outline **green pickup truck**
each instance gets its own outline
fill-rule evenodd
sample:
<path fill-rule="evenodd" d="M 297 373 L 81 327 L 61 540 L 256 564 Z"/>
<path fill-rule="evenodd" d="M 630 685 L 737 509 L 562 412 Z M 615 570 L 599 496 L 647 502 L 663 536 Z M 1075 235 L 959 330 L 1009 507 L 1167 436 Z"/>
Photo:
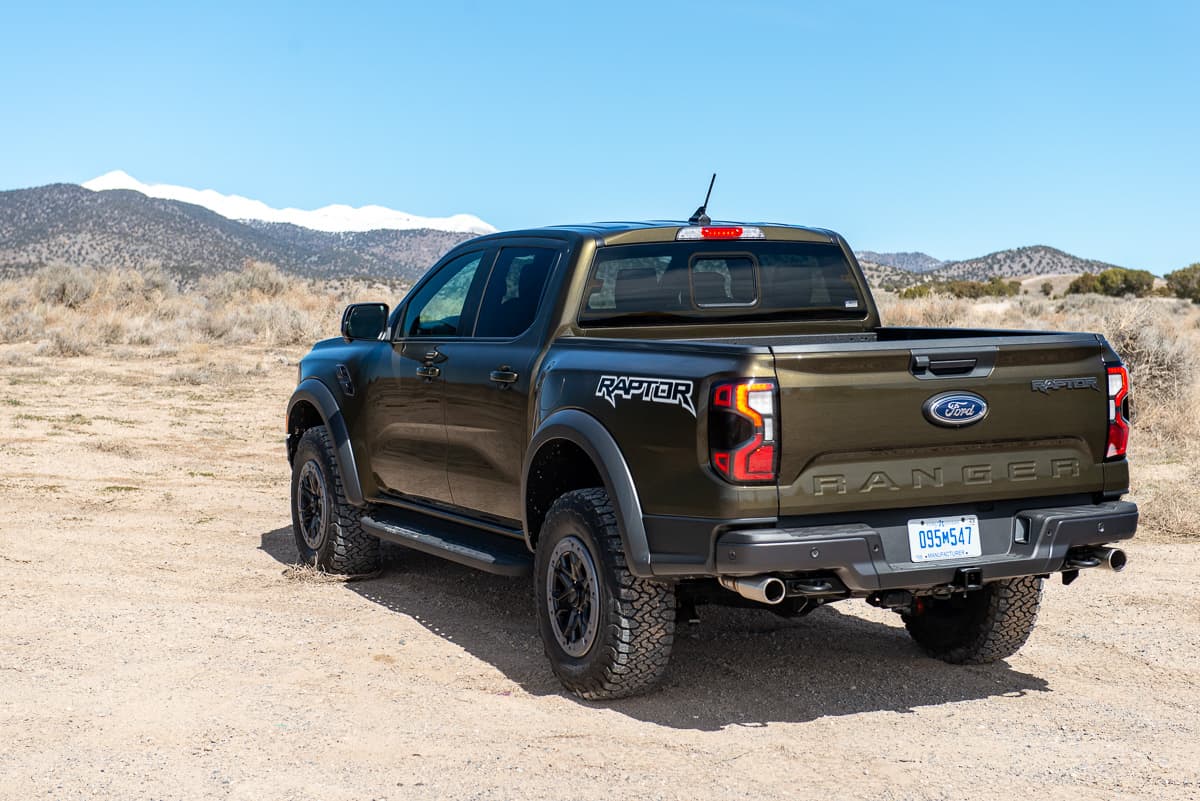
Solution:
<path fill-rule="evenodd" d="M 495 573 L 534 576 L 539 627 L 552 668 L 568 690 L 592 700 L 644 692 L 663 676 L 679 619 L 704 602 L 751 606 L 797 616 L 834 601 L 856 597 L 900 614 L 915 642 L 932 656 L 954 663 L 983 663 L 1008 657 L 1023 645 L 1036 619 L 1044 579 L 1057 572 L 1069 584 L 1087 567 L 1123 568 L 1126 554 L 1111 544 L 1134 536 L 1139 512 L 1121 497 L 1128 489 L 1129 381 L 1118 356 L 1098 334 L 885 327 L 852 250 L 839 234 L 809 227 L 700 221 L 584 224 L 502 233 L 469 240 L 446 254 L 397 306 L 356 303 L 344 312 L 341 337 L 319 342 L 303 360 L 286 416 L 293 524 L 301 558 L 329 572 L 365 573 L 377 570 L 382 539 Z"/>

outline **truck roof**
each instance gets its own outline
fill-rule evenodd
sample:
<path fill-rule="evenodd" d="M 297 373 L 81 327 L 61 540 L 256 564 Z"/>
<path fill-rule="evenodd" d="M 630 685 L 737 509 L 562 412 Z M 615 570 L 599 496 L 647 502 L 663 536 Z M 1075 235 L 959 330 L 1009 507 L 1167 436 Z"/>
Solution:
<path fill-rule="evenodd" d="M 472 241 L 521 236 L 562 239 L 591 238 L 601 239 L 604 245 L 628 244 L 673 241 L 679 228 L 693 227 L 690 222 L 679 220 L 650 220 L 646 221 L 616 221 L 550 226 L 489 234 Z M 704 227 L 756 227 L 762 229 L 767 239 L 801 241 L 838 242 L 839 236 L 835 232 L 825 229 L 777 223 L 718 221 L 714 220 Z"/>

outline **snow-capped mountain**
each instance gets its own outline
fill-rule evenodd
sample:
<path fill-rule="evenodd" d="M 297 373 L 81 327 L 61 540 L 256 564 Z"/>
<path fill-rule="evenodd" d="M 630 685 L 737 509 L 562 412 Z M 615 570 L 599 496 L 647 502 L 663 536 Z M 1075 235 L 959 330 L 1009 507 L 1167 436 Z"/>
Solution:
<path fill-rule="evenodd" d="M 118 169 L 81 184 L 87 189 L 97 191 L 120 189 L 133 190 L 154 198 L 174 200 L 201 206 L 231 220 L 251 220 L 278 223 L 288 223 L 313 230 L 332 233 L 373 231 L 382 229 L 393 230 L 425 229 L 480 234 L 496 232 L 496 228 L 473 215 L 458 214 L 447 217 L 422 217 L 376 205 L 353 207 L 346 205 L 331 205 L 312 210 L 290 208 L 276 209 L 263 202 L 236 195 L 226 195 L 210 189 L 199 190 L 187 187 L 165 184 L 146 184 Z"/>

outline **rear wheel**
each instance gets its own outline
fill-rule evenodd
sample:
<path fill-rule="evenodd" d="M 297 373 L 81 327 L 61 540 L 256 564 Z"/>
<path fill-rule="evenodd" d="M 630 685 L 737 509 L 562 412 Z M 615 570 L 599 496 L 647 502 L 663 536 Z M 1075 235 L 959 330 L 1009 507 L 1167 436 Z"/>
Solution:
<path fill-rule="evenodd" d="M 989 583 L 979 590 L 954 595 L 947 599 L 920 598 L 914 612 L 903 616 L 908 633 L 931 656 L 953 664 L 984 664 L 1010 657 L 1023 646 L 1034 626 L 1040 606 L 1043 580 L 1036 577 L 1022 577 Z"/>
<path fill-rule="evenodd" d="M 676 608 L 672 585 L 636 578 L 627 568 L 614 511 L 604 489 L 587 489 L 570 492 L 557 499 L 547 514 L 538 543 L 534 572 L 539 624 L 547 657 L 563 685 L 578 696 L 591 700 L 619 698 L 643 692 L 658 682 L 666 671 L 673 642 Z"/>
<path fill-rule="evenodd" d="M 360 511 L 347 502 L 334 454 L 333 443 L 324 426 L 317 426 L 306 431 L 298 444 L 294 459 L 291 489 L 293 529 L 300 560 L 329 573 L 346 574 L 364 574 L 378 571 L 380 563 L 380 544 L 378 539 L 366 533 L 359 523 Z"/>

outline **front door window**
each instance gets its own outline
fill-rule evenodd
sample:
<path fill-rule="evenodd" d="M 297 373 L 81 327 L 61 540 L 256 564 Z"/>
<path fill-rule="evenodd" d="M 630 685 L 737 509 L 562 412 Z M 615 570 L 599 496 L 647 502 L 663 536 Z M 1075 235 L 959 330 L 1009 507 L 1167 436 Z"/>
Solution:
<path fill-rule="evenodd" d="M 469 311 L 474 307 L 468 302 L 475 283 L 475 277 L 485 252 L 481 251 L 464 255 L 446 265 L 419 289 L 415 297 L 407 305 L 397 338 L 442 338 L 468 335 L 474 321 L 463 317 L 470 317 Z"/>

